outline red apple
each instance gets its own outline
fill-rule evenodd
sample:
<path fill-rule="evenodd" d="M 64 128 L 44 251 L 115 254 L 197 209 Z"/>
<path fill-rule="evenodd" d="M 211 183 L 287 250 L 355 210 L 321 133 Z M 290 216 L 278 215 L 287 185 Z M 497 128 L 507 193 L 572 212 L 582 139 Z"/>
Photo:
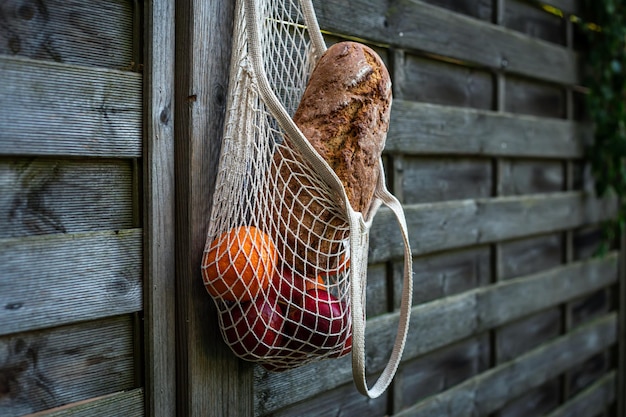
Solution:
<path fill-rule="evenodd" d="M 323 289 L 314 288 L 307 291 L 304 297 L 302 308 L 291 308 L 285 326 L 287 333 L 294 338 L 287 347 L 308 351 L 323 350 L 331 350 L 341 347 L 348 332 L 348 317 L 347 310 L 337 298 Z"/>
<path fill-rule="evenodd" d="M 223 333 L 228 344 L 235 353 L 245 359 L 252 360 L 272 354 L 282 345 L 283 339 L 282 335 L 285 319 L 284 313 L 275 296 L 270 293 L 266 296 L 260 295 L 256 300 L 236 305 L 231 309 L 222 312 Z"/>
<path fill-rule="evenodd" d="M 302 305 L 305 294 L 308 290 L 316 288 L 325 289 L 324 281 L 321 277 L 313 278 L 306 277 L 293 270 L 285 267 L 276 272 L 269 291 L 277 296 L 278 302 L 287 305 Z"/>
<path fill-rule="evenodd" d="M 350 334 L 345 341 L 341 349 L 336 352 L 335 352 L 329 357 L 335 358 L 339 358 L 344 356 L 351 352 L 352 344 L 352 335 Z"/>

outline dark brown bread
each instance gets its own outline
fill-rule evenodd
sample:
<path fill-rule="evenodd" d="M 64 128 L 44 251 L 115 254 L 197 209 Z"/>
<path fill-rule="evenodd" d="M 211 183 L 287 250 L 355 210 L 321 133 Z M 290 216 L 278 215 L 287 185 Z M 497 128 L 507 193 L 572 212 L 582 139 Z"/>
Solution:
<path fill-rule="evenodd" d="M 372 49 L 354 42 L 343 42 L 330 47 L 317 63 L 294 117 L 295 122 L 315 149 L 328 163 L 340 179 L 353 209 L 366 214 L 372 200 L 379 173 L 379 160 L 384 146 L 389 123 L 391 100 L 391 81 L 384 63 Z M 343 267 L 337 263 L 347 258 L 336 255 L 346 249 L 343 244 L 349 234 L 347 219 L 338 208 L 341 204 L 336 197 L 331 197 L 336 204 L 325 204 L 326 198 L 323 194 L 324 184 L 314 184 L 295 160 L 288 139 L 283 147 L 279 147 L 274 157 L 275 165 L 280 174 L 276 186 L 277 197 L 282 201 L 281 218 L 278 222 L 278 244 L 282 251 L 284 260 L 306 276 L 328 273 Z"/>
<path fill-rule="evenodd" d="M 390 77 L 382 60 L 373 50 L 366 46 L 355 42 L 343 42 L 331 46 L 320 59 L 314 70 L 294 117 L 295 122 L 316 150 L 329 164 L 341 180 L 353 209 L 361 212 L 366 213 L 370 205 L 378 178 L 379 166 L 379 159 L 383 150 L 388 129 L 392 96 Z"/>

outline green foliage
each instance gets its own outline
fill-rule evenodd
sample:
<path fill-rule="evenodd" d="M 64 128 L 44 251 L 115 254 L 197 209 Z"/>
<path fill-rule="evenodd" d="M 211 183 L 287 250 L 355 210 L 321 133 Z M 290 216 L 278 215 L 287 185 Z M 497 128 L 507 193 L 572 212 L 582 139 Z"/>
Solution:
<path fill-rule="evenodd" d="M 597 194 L 601 197 L 613 192 L 618 198 L 620 206 L 618 218 L 606 225 L 604 249 L 621 234 L 626 223 L 626 206 L 624 202 L 626 195 L 626 14 L 626 2 L 622 0 L 584 0 L 586 22 L 579 22 L 588 42 L 584 58 L 586 75 L 585 84 L 591 92 L 587 95 L 586 108 L 589 116 L 595 127 L 595 139 L 588 154 Z"/>

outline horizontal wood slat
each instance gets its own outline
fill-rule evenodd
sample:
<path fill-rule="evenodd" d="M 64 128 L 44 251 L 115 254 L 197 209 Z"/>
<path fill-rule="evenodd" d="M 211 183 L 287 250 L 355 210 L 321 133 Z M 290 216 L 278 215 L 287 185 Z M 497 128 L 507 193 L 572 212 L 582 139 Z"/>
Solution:
<path fill-rule="evenodd" d="M 56 155 L 114 157 L 141 157 L 142 116 L 142 74 L 89 67 L 84 67 L 13 57 L 0 56 L 0 147 L 2 154 L 21 155 Z"/>
<path fill-rule="evenodd" d="M 530 389 L 537 387 L 577 364 L 615 343 L 617 331 L 617 320 L 615 314 L 611 314 L 588 325 L 575 330 L 551 342 L 541 346 L 509 362 L 503 364 L 469 380 L 447 391 L 429 398 L 408 409 L 403 410 L 395 415 L 399 417 L 417 416 L 422 417 L 439 417 L 443 415 L 453 415 L 457 417 L 485 415 L 495 411 L 511 400 Z"/>
<path fill-rule="evenodd" d="M 617 279 L 617 254 L 612 254 L 605 258 L 571 264 L 544 272 L 483 287 L 454 296 L 448 297 L 413 307 L 411 315 L 411 325 L 403 356 L 404 362 L 434 350 L 515 320 L 615 283 Z M 349 382 L 352 377 L 351 361 L 349 357 L 327 362 L 322 362 L 278 374 L 267 373 L 259 368 L 256 373 L 255 386 L 257 415 L 270 413 L 290 404 L 321 393 Z M 399 314 L 393 313 L 368 321 L 366 335 L 367 361 L 368 373 L 375 373 L 384 367 L 395 336 Z M 299 387 L 297 391 L 290 390 L 291 385 Z"/>
<path fill-rule="evenodd" d="M 0 239 L 25 236 L 60 233 L 74 233 L 131 228 L 133 224 L 133 185 L 134 177 L 132 160 L 88 160 L 66 159 L 0 157 L 0 235 Z"/>
<path fill-rule="evenodd" d="M 0 337 L 0 373 L 3 377 L 3 395 L 0 402 L 0 415 L 4 417 L 21 416 L 25 414 L 44 410 L 124 390 L 132 389 L 135 385 L 134 341 L 135 325 L 132 315 L 124 315 L 102 320 L 45 329 L 37 332 L 22 333 Z"/>
<path fill-rule="evenodd" d="M 529 37 L 521 33 L 443 9 L 418 0 L 412 0 L 393 3 L 363 0 L 353 0 L 348 7 L 344 1 L 336 0 L 315 0 L 314 5 L 321 28 L 339 34 L 345 34 L 362 38 L 367 41 L 444 56 L 469 63 L 562 84 L 577 84 L 579 79 L 577 54 L 567 48 Z"/>
<path fill-rule="evenodd" d="M 23 417 L 109 417 L 123 413 L 124 417 L 140 417 L 144 416 L 144 395 L 143 388 L 139 388 L 133 390 L 111 394 L 82 401 L 53 409 L 35 413 Z"/>
<path fill-rule="evenodd" d="M 46 0 L 35 2 L 20 0 L 4 0 L 0 5 L 0 14 L 2 21 L 0 28 L 0 54 L 9 55 L 18 55 L 43 60 L 120 69 L 131 65 L 133 58 L 133 2 L 114 0 L 94 0 L 87 2 L 80 0 Z"/>
<path fill-rule="evenodd" d="M 602 412 L 616 400 L 616 387 L 617 379 L 615 371 L 607 374 L 583 391 L 549 414 L 547 417 L 580 417 L 601 415 Z"/>
<path fill-rule="evenodd" d="M 570 121 L 519 115 L 398 100 L 395 100 L 392 108 L 390 128 L 385 147 L 385 152 L 391 153 L 447 155 L 506 156 L 521 158 L 528 157 L 539 158 L 583 158 L 585 146 L 592 140 L 592 129 L 587 125 Z"/>
<path fill-rule="evenodd" d="M 449 201 L 438 203 L 408 205 L 404 207 L 413 254 L 418 255 L 442 250 L 548 233 L 595 223 L 611 218 L 616 213 L 617 205 L 613 199 L 598 200 L 594 197 L 581 192 L 563 192 L 551 194 L 539 194 L 485 199 Z M 402 238 L 397 230 L 396 222 L 390 210 L 382 208 L 375 218 L 370 234 L 370 245 L 369 258 L 372 264 L 403 256 Z"/>
<path fill-rule="evenodd" d="M 0 263 L 2 267 L 0 285 L 0 335 L 127 313 L 142 310 L 142 229 L 125 230 L 66 235 L 62 234 L 0 240 Z"/>

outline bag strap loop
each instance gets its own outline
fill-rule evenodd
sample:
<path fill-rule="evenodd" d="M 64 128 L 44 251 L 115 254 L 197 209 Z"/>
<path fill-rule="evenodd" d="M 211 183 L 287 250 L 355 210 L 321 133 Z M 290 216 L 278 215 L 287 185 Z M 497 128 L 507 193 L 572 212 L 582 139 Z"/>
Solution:
<path fill-rule="evenodd" d="M 357 226 L 360 215 L 351 219 L 351 247 L 352 255 L 357 256 L 357 262 L 351 262 L 351 281 L 352 291 L 351 295 L 352 307 L 353 339 L 352 356 L 353 378 L 357 388 L 362 394 L 371 398 L 377 398 L 387 389 L 393 379 L 399 365 L 406 341 L 409 325 L 412 302 L 412 257 L 408 235 L 408 230 L 403 210 L 401 204 L 387 189 L 384 183 L 383 169 L 381 160 L 379 177 L 375 196 L 394 213 L 401 232 L 404 246 L 404 262 L 403 285 L 399 320 L 396 337 L 388 363 L 372 388 L 368 388 L 366 379 L 365 364 L 365 294 L 366 270 L 362 269 L 362 265 L 367 265 L 367 244 L 363 245 L 362 237 L 367 235 L 367 230 Z"/>

